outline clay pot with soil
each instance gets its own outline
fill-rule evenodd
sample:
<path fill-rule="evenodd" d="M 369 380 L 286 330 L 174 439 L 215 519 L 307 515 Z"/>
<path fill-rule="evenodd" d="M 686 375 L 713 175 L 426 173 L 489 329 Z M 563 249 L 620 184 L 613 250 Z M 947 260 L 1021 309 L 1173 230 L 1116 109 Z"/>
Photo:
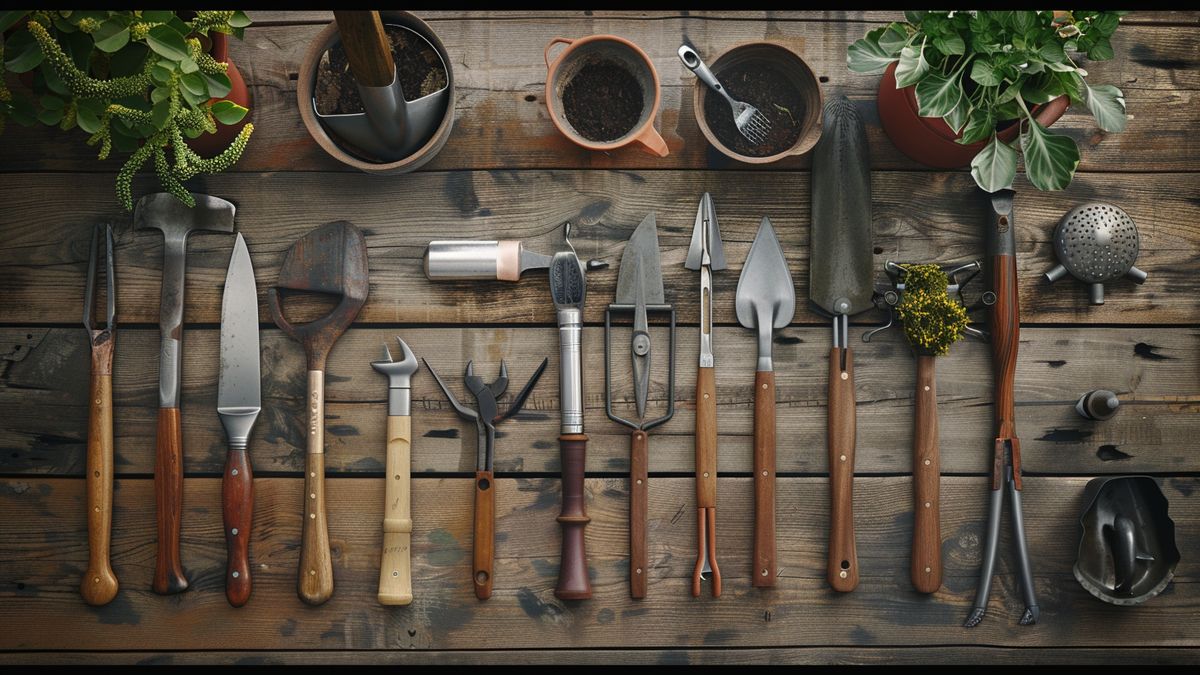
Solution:
<path fill-rule="evenodd" d="M 402 11 L 381 11 L 380 16 L 395 66 L 395 76 L 409 110 L 422 106 L 436 105 L 445 107 L 428 140 L 400 159 L 386 159 L 340 135 L 328 121 L 332 118 L 364 114 L 365 110 L 358 85 L 341 42 L 337 23 L 330 24 L 316 37 L 303 58 L 297 83 L 297 100 L 303 122 L 315 141 L 335 159 L 368 173 L 407 173 L 429 162 L 444 146 L 450 135 L 454 120 L 454 81 L 450 58 L 439 38 L 427 24 L 410 13 Z"/>
<path fill-rule="evenodd" d="M 733 46 L 707 62 L 710 69 L 731 97 L 756 107 L 770 122 L 770 130 L 764 143 L 754 145 L 737 130 L 729 103 L 697 78 L 693 90 L 693 108 L 702 134 L 720 152 L 741 162 L 759 164 L 774 162 L 786 157 L 803 154 L 811 150 L 820 138 L 823 100 L 818 81 L 811 69 L 797 54 L 782 45 L 766 42 L 754 42 Z"/>

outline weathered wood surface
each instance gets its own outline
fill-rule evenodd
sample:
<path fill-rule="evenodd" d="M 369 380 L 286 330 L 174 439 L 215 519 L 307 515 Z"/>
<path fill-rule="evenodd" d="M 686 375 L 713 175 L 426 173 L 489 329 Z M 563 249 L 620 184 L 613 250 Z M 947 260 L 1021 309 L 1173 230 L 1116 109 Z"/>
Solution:
<path fill-rule="evenodd" d="M 657 20 L 544 13 L 534 20 L 516 16 L 504 21 L 485 15 L 436 22 L 435 29 L 451 56 L 456 82 L 456 122 L 448 144 L 424 170 L 547 168 L 636 168 L 791 169 L 810 166 L 811 155 L 758 166 L 740 164 L 711 148 L 699 131 L 691 101 L 695 78 L 679 61 L 675 50 L 686 39 L 703 55 L 714 55 L 737 43 L 766 40 L 782 43 L 800 53 L 821 79 L 825 99 L 843 93 L 860 101 L 867 121 L 873 165 L 881 169 L 918 170 L 917 166 L 894 147 L 880 128 L 874 105 L 879 76 L 853 73 L 846 68 L 846 47 L 874 26 L 854 21 L 729 19 L 663 17 Z M 1171 171 L 1200 169 L 1200 141 L 1193 132 L 1200 118 L 1192 99 L 1200 84 L 1200 59 L 1194 30 L 1172 25 L 1129 24 L 1113 34 L 1114 60 L 1085 63 L 1091 82 L 1117 85 L 1124 91 L 1131 119 L 1125 132 L 1113 134 L 1102 133 L 1083 106 L 1077 106 L 1054 126 L 1081 143 L 1083 171 Z M 610 153 L 592 153 L 572 144 L 555 129 L 546 111 L 544 46 L 555 36 L 580 37 L 595 33 L 615 33 L 633 41 L 647 52 L 659 73 L 663 95 L 657 124 L 672 153 L 664 159 L 631 149 Z M 295 81 L 302 55 L 323 26 L 322 22 L 248 27 L 243 41 L 231 40 L 230 52 L 250 86 L 255 133 L 248 150 L 232 171 L 356 171 L 330 158 L 308 135 L 297 112 Z M 116 171 L 124 158 L 95 162 L 96 149 L 85 144 L 86 134 L 39 127 L 27 129 L 10 125 L 0 157 L 0 171 Z M 890 19 L 900 18 L 900 12 L 880 14 Z"/>
<path fill-rule="evenodd" d="M 862 581 L 854 594 L 835 594 L 824 581 L 824 535 L 827 521 L 827 481 L 815 477 L 779 479 L 779 582 L 768 592 L 749 586 L 753 487 L 749 478 L 722 479 L 719 500 L 720 551 L 726 586 L 723 597 L 692 599 L 688 590 L 694 553 L 693 481 L 689 478 L 650 479 L 650 574 L 647 600 L 632 601 L 627 590 L 626 482 L 620 478 L 587 480 L 589 561 L 596 596 L 589 602 L 563 603 L 552 597 L 558 567 L 557 479 L 497 479 L 496 587 L 489 602 L 475 600 L 470 584 L 471 478 L 414 479 L 413 605 L 389 609 L 375 603 L 383 494 L 381 479 L 334 479 L 329 482 L 330 526 L 336 582 L 334 597 L 317 610 L 303 605 L 294 593 L 302 491 L 298 480 L 271 478 L 256 480 L 256 535 L 251 547 L 256 590 L 244 608 L 229 608 L 223 593 L 224 548 L 220 534 L 219 479 L 188 479 L 186 484 L 183 558 L 193 584 L 190 591 L 172 598 L 157 597 L 148 590 L 153 567 L 152 480 L 119 479 L 115 498 L 113 561 L 123 589 L 115 602 L 102 608 L 85 608 L 75 588 L 86 558 L 83 481 L 72 479 L 0 480 L 0 510 L 7 516 L 0 543 L 6 554 L 0 565 L 0 601 L 12 610 L 4 612 L 3 645 L 9 651 L 60 648 L 65 634 L 76 650 L 253 649 L 443 649 L 655 647 L 662 648 L 953 644 L 1034 647 L 1200 646 L 1200 626 L 1192 619 L 1200 607 L 1200 540 L 1187 534 L 1200 526 L 1200 502 L 1191 497 L 1200 486 L 1198 478 L 1163 479 L 1183 560 L 1165 593 L 1137 607 L 1115 608 L 1092 597 L 1072 579 L 1083 478 L 1028 478 L 1024 489 L 1025 515 L 1042 618 L 1033 628 L 1016 625 L 1022 607 L 1006 554 L 1001 556 L 988 618 L 975 630 L 959 626 L 973 599 L 983 534 L 986 479 L 950 477 L 943 484 L 944 587 L 932 597 L 912 591 L 908 573 L 910 481 L 903 477 L 858 478 L 856 518 L 862 540 L 872 542 L 860 550 Z M 1006 527 L 1001 546 L 1011 550 Z"/>
<path fill-rule="evenodd" d="M 736 326 L 733 301 L 740 270 L 762 216 L 770 216 L 788 259 L 798 298 L 795 323 L 828 324 L 807 306 L 810 173 L 806 172 L 608 171 L 425 172 L 385 177 L 335 173 L 274 173 L 213 176 L 200 189 L 237 203 L 237 227 L 246 236 L 263 302 L 290 244 L 318 225 L 347 218 L 364 230 L 369 251 L 371 292 L 359 322 L 462 324 L 555 324 L 545 273 L 531 270 L 521 282 L 430 282 L 423 274 L 422 257 L 429 240 L 522 238 L 533 251 L 552 252 L 561 240 L 562 222 L 574 222 L 573 244 L 581 257 L 607 259 L 612 267 L 589 273 L 586 321 L 599 324 L 614 293 L 621 252 L 634 227 L 652 210 L 657 215 L 664 286 L 683 323 L 697 322 L 699 275 L 683 268 L 700 194 L 709 190 L 715 201 L 728 268 L 714 274 L 715 321 Z M 1016 202 L 1018 272 L 1023 323 L 1200 324 L 1200 202 L 1196 201 L 1197 173 L 1156 175 L 1083 173 L 1062 194 L 1023 189 Z M 111 175 L 14 174 L 0 182 L 6 208 L 0 218 L 0 315 L 8 325 L 51 322 L 74 325 L 79 320 L 85 283 L 89 225 L 109 218 L 115 227 L 119 321 L 157 325 L 163 237 L 137 230 L 113 200 Z M 884 261 L 955 262 L 981 257 L 984 204 L 969 175 L 960 173 L 875 172 L 873 183 L 874 248 L 880 284 Z M 1068 208 L 1094 199 L 1121 205 L 1137 223 L 1142 240 L 1138 265 L 1150 275 L 1141 287 L 1125 279 L 1112 282 L 1104 306 L 1089 306 L 1086 287 L 1070 278 L 1048 287 L 1041 275 L 1054 264 L 1052 230 Z M 188 240 L 186 322 L 219 323 L 221 295 L 233 237 L 203 232 Z M 980 276 L 968 290 L 968 298 L 978 298 L 984 283 Z M 48 208 L 45 195 L 71 195 Z M 880 315 L 862 314 L 856 321 L 880 322 Z M 137 182 L 139 194 L 154 189 L 147 180 Z M 259 317 L 268 325 L 272 322 L 264 306 Z"/>
<path fill-rule="evenodd" d="M 1194 329 L 1136 329 L 1028 328 L 1023 330 L 1016 382 L 1017 420 L 1026 471 L 1037 474 L 1170 473 L 1195 470 L 1194 439 L 1200 424 L 1200 334 Z M 461 374 L 468 359 L 489 378 L 506 359 L 514 382 L 522 382 L 558 344 L 555 328 L 487 329 L 353 329 L 345 334 L 331 353 L 326 380 L 327 469 L 334 473 L 383 472 L 387 381 L 368 365 L 378 357 L 380 345 L 399 335 L 464 398 Z M 0 473 L 82 475 L 85 455 L 87 342 L 83 328 L 0 329 L 0 420 Z M 854 327 L 859 449 L 856 470 L 862 474 L 910 472 L 916 364 L 897 329 L 862 344 Z M 779 472 L 826 473 L 825 441 L 827 329 L 814 327 L 781 329 L 775 340 Z M 993 432 L 989 347 L 974 340 L 958 343 L 937 365 L 943 472 L 987 474 Z M 305 373 L 301 348 L 273 327 L 262 331 L 264 409 L 249 444 L 255 473 L 303 471 Z M 115 382 L 116 472 L 121 475 L 152 474 L 157 406 L 157 329 L 123 329 L 118 335 Z M 198 328 L 184 333 L 183 399 L 186 472 L 216 475 L 222 471 L 228 446 L 215 412 L 219 330 Z M 720 471 L 749 475 L 751 464 L 755 334 L 739 327 L 716 330 Z M 452 411 L 424 366 L 413 378 L 413 470 L 416 474 L 475 471 L 475 432 Z M 495 464 L 500 473 L 559 472 L 557 357 L 553 359 L 518 419 L 499 428 Z M 650 433 L 649 469 L 653 473 L 691 473 L 694 469 L 693 438 L 696 337 L 694 328 L 677 330 L 676 417 Z M 589 370 L 584 378 L 589 472 L 629 472 L 629 430 L 608 420 L 604 414 L 603 328 L 586 328 L 583 342 Z M 618 413 L 634 417 L 627 328 L 613 331 L 613 398 Z M 1096 387 L 1117 391 L 1123 405 L 1114 419 L 1091 423 L 1073 412 L 1076 398 Z M 667 362 L 665 351 L 653 361 L 649 411 L 665 409 Z M 667 329 L 652 328 L 656 349 L 667 345 Z"/>

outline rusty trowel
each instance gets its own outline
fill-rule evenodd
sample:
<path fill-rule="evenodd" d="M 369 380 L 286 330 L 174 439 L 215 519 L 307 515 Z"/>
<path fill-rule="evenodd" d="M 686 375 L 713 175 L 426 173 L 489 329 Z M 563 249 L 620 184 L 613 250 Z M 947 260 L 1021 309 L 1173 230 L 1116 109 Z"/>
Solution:
<path fill-rule="evenodd" d="M 321 114 L 313 100 L 316 117 L 335 135 L 381 160 L 397 161 L 409 156 L 427 142 L 442 119 L 448 102 L 449 86 L 412 101 L 406 101 L 393 58 L 391 44 L 386 34 L 378 11 L 334 11 L 335 19 L 350 69 L 356 81 L 364 112 L 347 114 Z M 409 32 L 417 39 L 427 44 L 434 53 L 439 53 L 422 35 L 404 26 L 392 26 Z"/>

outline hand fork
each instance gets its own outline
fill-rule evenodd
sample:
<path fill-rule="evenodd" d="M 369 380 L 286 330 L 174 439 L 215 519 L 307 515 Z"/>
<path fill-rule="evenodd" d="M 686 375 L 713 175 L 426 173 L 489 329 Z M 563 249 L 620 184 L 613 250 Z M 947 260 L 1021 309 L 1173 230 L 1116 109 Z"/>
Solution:
<path fill-rule="evenodd" d="M 757 145 L 764 144 L 771 129 L 771 121 L 754 106 L 731 97 L 703 61 L 695 50 L 685 44 L 678 49 L 678 54 L 685 66 L 695 73 L 700 80 L 722 96 L 730 105 L 736 128 L 747 140 Z"/>

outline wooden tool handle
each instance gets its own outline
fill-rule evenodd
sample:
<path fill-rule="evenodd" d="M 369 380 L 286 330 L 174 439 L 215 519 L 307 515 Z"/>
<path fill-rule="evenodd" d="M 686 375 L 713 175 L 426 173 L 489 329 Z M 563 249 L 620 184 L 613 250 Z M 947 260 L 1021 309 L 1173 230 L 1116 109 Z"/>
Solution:
<path fill-rule="evenodd" d="M 491 598 L 494 572 L 494 525 L 495 503 L 495 483 L 492 471 L 477 471 L 475 479 L 473 564 L 473 580 L 476 598 L 484 600 Z"/>
<path fill-rule="evenodd" d="M 363 86 L 376 87 L 387 87 L 394 81 L 395 71 L 391 44 L 385 32 L 378 11 L 335 11 L 334 15 L 341 41 L 352 73 L 357 83 Z"/>
<path fill-rule="evenodd" d="M 180 412 L 179 408 L 160 408 L 157 423 L 155 475 L 154 479 L 156 500 L 157 540 L 156 566 L 152 586 L 155 593 L 170 594 L 182 592 L 189 587 L 181 565 L 180 538 L 182 511 L 183 473 L 182 460 L 182 436 Z"/>
<path fill-rule="evenodd" d="M 249 548 L 253 511 L 253 477 L 247 449 L 229 449 L 222 482 L 223 519 L 227 549 L 226 596 L 232 606 L 241 608 L 248 600 L 252 591 L 249 564 Z"/>
<path fill-rule="evenodd" d="M 323 371 L 311 369 L 308 373 L 308 434 L 303 511 L 302 542 L 298 583 L 298 596 L 309 605 L 320 605 L 331 597 L 333 590 L 333 575 L 327 523 L 324 489 L 323 402 Z"/>
<path fill-rule="evenodd" d="M 992 356 L 994 375 L 994 407 L 998 440 L 1012 439 L 1011 450 L 1015 487 L 1021 489 L 1019 445 L 1016 441 L 1014 393 L 1015 373 L 1019 343 L 1019 306 L 1015 255 L 998 255 L 991 258 L 992 289 L 996 295 L 996 300 L 991 309 L 990 325 Z M 1002 468 L 1005 444 L 997 442 L 994 463 Z M 1005 472 L 1001 469 L 993 471 L 993 489 L 999 489 Z"/>
<path fill-rule="evenodd" d="M 754 541 L 754 566 L 752 572 L 752 586 L 757 587 L 770 587 L 775 585 L 776 566 L 775 517 L 776 439 L 775 410 L 775 388 L 773 371 L 757 371 L 755 381 L 754 444 L 754 484 L 755 506 Z"/>
<path fill-rule="evenodd" d="M 714 368 L 699 367 L 697 373 L 696 396 L 695 444 L 697 508 L 715 508 L 717 487 L 717 430 L 715 372 Z"/>
<path fill-rule="evenodd" d="M 385 496 L 383 531 L 383 548 L 381 557 L 378 601 L 384 605 L 409 605 L 413 599 L 411 572 L 411 536 L 413 523 L 411 517 L 411 416 L 388 416 L 387 421 Z"/>
<path fill-rule="evenodd" d="M 586 557 L 584 531 L 590 519 L 586 513 L 584 493 L 584 482 L 587 436 L 583 434 L 564 434 L 559 437 L 562 469 L 562 509 L 557 519 L 562 528 L 562 544 L 559 577 L 554 596 L 562 600 L 574 600 L 591 599 L 592 592 Z"/>
<path fill-rule="evenodd" d="M 110 565 L 110 546 L 113 488 L 113 439 L 111 354 L 109 349 L 109 367 L 106 373 L 93 352 L 92 373 L 90 381 L 88 442 L 87 447 L 87 511 L 89 554 L 89 564 L 81 582 L 80 593 L 87 604 L 96 606 L 106 604 L 112 600 L 118 591 L 118 581 Z"/>
<path fill-rule="evenodd" d="M 632 598 L 641 599 L 646 596 L 647 578 L 649 572 L 647 544 L 648 492 L 648 438 L 646 432 L 636 429 L 631 436 L 630 507 L 630 593 Z"/>
<path fill-rule="evenodd" d="M 831 348 L 828 389 L 828 444 L 831 496 L 831 511 L 827 574 L 828 582 L 836 591 L 851 592 L 857 585 L 859 577 L 857 563 L 853 517 L 853 495 L 854 457 L 856 442 L 856 406 L 851 349 Z"/>
<path fill-rule="evenodd" d="M 935 356 L 919 355 L 917 359 L 916 403 L 913 454 L 914 504 L 914 526 L 911 563 L 911 577 L 914 588 L 920 593 L 934 593 L 940 588 L 942 578 L 940 524 L 939 487 L 940 478 L 939 439 L 935 367 Z"/>

